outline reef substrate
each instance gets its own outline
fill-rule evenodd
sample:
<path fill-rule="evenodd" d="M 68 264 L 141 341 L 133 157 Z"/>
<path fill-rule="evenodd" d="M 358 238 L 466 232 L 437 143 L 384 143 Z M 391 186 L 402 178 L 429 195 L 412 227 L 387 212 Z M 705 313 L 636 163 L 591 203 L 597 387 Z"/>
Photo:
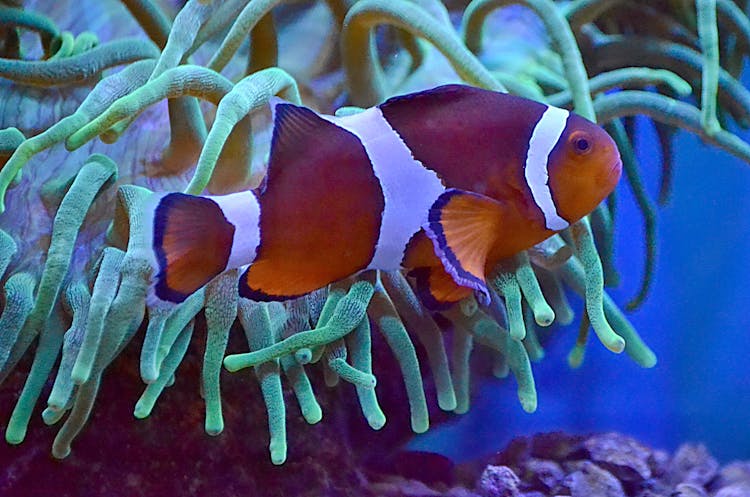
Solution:
<path fill-rule="evenodd" d="M 674 453 L 650 448 L 634 438 L 615 432 L 582 436 L 559 433 L 550 433 L 515 439 L 502 451 L 485 460 L 456 467 L 447 472 L 442 470 L 444 482 L 429 485 L 419 480 L 396 477 L 371 485 L 376 494 L 385 497 L 563 497 L 745 497 L 750 495 L 750 461 L 736 461 L 722 466 L 702 444 L 684 443 Z M 423 467 L 422 478 L 429 481 L 429 470 Z"/>

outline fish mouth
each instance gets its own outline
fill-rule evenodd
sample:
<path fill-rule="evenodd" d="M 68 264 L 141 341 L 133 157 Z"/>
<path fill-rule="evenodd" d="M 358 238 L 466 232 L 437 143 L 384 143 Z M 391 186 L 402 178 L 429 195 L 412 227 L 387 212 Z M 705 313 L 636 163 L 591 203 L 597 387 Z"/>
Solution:
<path fill-rule="evenodd" d="M 612 173 L 617 172 L 618 176 L 618 178 L 621 173 L 623 164 L 621 159 L 619 159 L 611 166 L 610 167 L 610 171 L 608 172 Z"/>
<path fill-rule="evenodd" d="M 622 159 L 610 163 L 609 167 L 602 167 L 596 177 L 597 184 L 603 188 L 613 190 L 621 178 L 622 170 Z"/>

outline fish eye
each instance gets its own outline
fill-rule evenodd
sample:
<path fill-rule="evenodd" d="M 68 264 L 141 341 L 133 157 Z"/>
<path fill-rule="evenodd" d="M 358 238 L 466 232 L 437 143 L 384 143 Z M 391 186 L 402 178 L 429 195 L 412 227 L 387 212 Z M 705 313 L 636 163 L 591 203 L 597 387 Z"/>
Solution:
<path fill-rule="evenodd" d="M 573 134 L 570 139 L 571 144 L 574 152 L 578 155 L 585 155 L 591 152 L 593 146 L 593 142 L 587 134 L 580 132 Z"/>

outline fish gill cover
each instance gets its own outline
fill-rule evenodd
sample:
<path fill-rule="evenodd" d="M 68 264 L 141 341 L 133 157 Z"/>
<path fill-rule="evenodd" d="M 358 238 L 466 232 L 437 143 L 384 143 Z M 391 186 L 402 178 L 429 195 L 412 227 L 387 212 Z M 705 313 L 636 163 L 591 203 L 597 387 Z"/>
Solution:
<path fill-rule="evenodd" d="M 551 326 L 579 321 L 579 334 L 567 360 L 572 367 L 581 367 L 591 330 L 615 354 L 623 351 L 642 367 L 653 367 L 657 359 L 622 312 L 636 309 L 647 298 L 656 262 L 656 203 L 668 202 L 672 183 L 672 134 L 681 128 L 748 162 L 750 147 L 730 130 L 750 125 L 750 93 L 738 80 L 750 42 L 750 21 L 733 0 L 660 1 L 552 0 L 446 2 L 431 0 L 284 2 L 279 0 L 158 2 L 125 0 L 118 2 L 5 2 L 0 11 L 2 99 L 0 195 L 0 262 L 5 296 L 0 322 L 0 375 L 6 440 L 19 448 L 0 448 L 6 472 L 0 487 L 12 491 L 22 469 L 65 475 L 65 465 L 111 464 L 124 454 L 137 478 L 126 482 L 145 493 L 163 483 L 139 474 L 135 468 L 164 469 L 171 454 L 187 454 L 195 464 L 221 468 L 227 462 L 194 438 L 196 416 L 210 436 L 225 430 L 225 415 L 237 423 L 250 464 L 225 435 L 214 441 L 246 471 L 247 489 L 265 489 L 262 476 L 269 467 L 255 449 L 267 441 L 273 465 L 287 461 L 287 422 L 294 426 L 286 472 L 299 475 L 294 483 L 274 472 L 273 485 L 319 496 L 329 486 L 357 484 L 357 473 L 341 461 L 357 460 L 357 443 L 391 445 L 406 438 L 405 424 L 420 434 L 445 412 L 466 413 L 470 404 L 470 359 L 474 349 L 494 361 L 493 374 L 516 379 L 521 408 L 532 413 L 538 405 L 531 364 L 545 355 L 540 343 Z M 146 300 L 152 269 L 145 208 L 153 193 L 173 192 L 223 194 L 258 186 L 263 180 L 269 144 L 268 101 L 276 95 L 326 112 L 353 113 L 393 96 L 458 81 L 563 107 L 604 126 L 619 145 L 625 176 L 645 220 L 645 268 L 639 291 L 621 307 L 603 289 L 620 281 L 613 255 L 614 236 L 635 237 L 633 233 L 617 233 L 615 195 L 568 229 L 500 264 L 489 279 L 492 299 L 487 307 L 470 298 L 437 315 L 426 312 L 405 275 L 398 272 L 365 273 L 287 303 L 258 303 L 237 296 L 238 270 L 223 273 L 177 307 Z M 646 193 L 633 147 L 635 114 L 653 119 L 662 147 L 661 189 L 657 200 Z M 39 445 L 53 430 L 52 456 L 73 459 L 54 466 L 21 443 L 29 436 Z M 129 403 L 138 419 L 169 412 L 147 429 L 118 417 L 110 407 Z M 76 460 L 74 442 L 90 419 L 105 411 L 89 428 L 97 433 L 85 445 L 90 456 Z M 377 431 L 388 421 L 399 426 L 396 435 L 362 436 L 353 413 Z M 103 481 L 83 472 L 69 495 L 92 493 Z M 260 388 L 221 371 L 226 356 L 228 370 L 252 366 Z M 297 425 L 318 423 L 331 411 L 328 427 L 305 434 Z M 586 303 L 576 317 L 567 297 L 574 292 Z M 342 382 L 353 383 L 355 395 L 324 388 Z M 41 419 L 52 428 L 28 426 L 41 403 Z M 183 372 L 198 383 L 179 387 Z M 259 436 L 267 412 L 268 440 Z M 516 3 L 526 9 L 496 10 Z"/>

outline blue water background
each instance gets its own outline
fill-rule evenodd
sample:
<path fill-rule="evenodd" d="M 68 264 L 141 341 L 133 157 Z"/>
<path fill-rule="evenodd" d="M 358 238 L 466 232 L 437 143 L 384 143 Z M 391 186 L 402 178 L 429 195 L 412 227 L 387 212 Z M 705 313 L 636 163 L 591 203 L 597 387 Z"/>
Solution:
<path fill-rule="evenodd" d="M 584 364 L 577 370 L 570 370 L 565 359 L 575 340 L 578 325 L 554 331 L 561 336 L 549 343 L 543 362 L 533 364 L 539 400 L 538 410 L 531 415 L 523 412 L 516 398 L 516 381 L 489 379 L 475 385 L 470 412 L 450 423 L 415 439 L 411 447 L 437 451 L 459 460 L 494 452 L 516 436 L 556 430 L 578 433 L 616 430 L 636 437 L 655 447 L 672 450 L 685 441 L 704 443 L 719 460 L 750 459 L 750 285 L 750 166 L 727 153 L 702 143 L 698 137 L 686 132 L 678 132 L 674 142 L 674 187 L 671 202 L 658 210 L 658 262 L 653 288 L 644 306 L 628 317 L 658 356 L 659 362 L 653 369 L 641 369 L 624 354 L 618 356 L 605 349 L 592 333 Z M 616 263 L 621 275 L 621 286 L 608 291 L 623 306 L 637 291 L 643 267 L 643 223 L 626 180 L 620 182 L 617 215 Z M 651 197 L 657 199 L 661 153 L 652 128 L 645 119 L 639 121 L 636 148 Z M 575 310 L 580 313 L 581 301 L 573 300 Z M 747 88 L 750 79 L 747 74 L 743 82 Z M 748 142 L 750 133 L 740 133 Z"/>

